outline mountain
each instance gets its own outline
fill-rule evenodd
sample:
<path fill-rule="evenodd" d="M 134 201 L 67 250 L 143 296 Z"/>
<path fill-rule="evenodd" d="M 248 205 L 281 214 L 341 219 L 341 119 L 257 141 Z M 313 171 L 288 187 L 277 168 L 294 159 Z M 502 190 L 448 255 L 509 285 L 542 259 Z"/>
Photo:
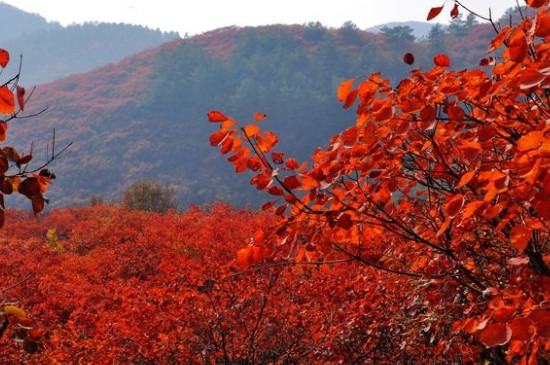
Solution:
<path fill-rule="evenodd" d="M 386 27 L 391 28 L 399 26 L 407 26 L 413 29 L 413 35 L 418 39 L 426 37 L 430 31 L 433 26 L 438 23 L 429 22 L 413 21 L 409 21 L 405 22 L 391 22 L 367 28 L 365 31 L 369 32 L 378 33 L 382 28 Z"/>
<path fill-rule="evenodd" d="M 88 23 L 61 27 L 49 28 L 23 34 L 15 38 L 2 42 L 2 47 L 8 50 L 14 56 L 23 55 L 23 74 L 20 82 L 26 85 L 35 85 L 55 80 L 71 74 L 88 71 L 94 68 L 113 62 L 118 62 L 127 56 L 161 44 L 161 43 L 178 38 L 177 33 L 165 33 L 140 26 L 124 24 L 94 23 Z M 8 70 L 12 72 L 19 66 L 15 61 Z"/>
<path fill-rule="evenodd" d="M 125 24 L 97 23 L 76 24 L 64 27 L 54 22 L 47 22 L 41 15 L 27 13 L 10 5 L 0 2 L 0 47 L 9 51 L 14 59 L 6 71 L 12 74 L 16 72 L 19 66 L 18 58 L 22 56 L 22 66 L 23 72 L 20 82 L 25 85 L 31 86 L 52 81 L 71 74 L 88 71 L 94 68 L 113 62 L 119 62 L 125 57 L 156 46 L 179 37 L 177 33 L 154 30 L 141 26 Z"/>
<path fill-rule="evenodd" d="M 0 43 L 2 44 L 7 41 L 32 32 L 43 30 L 60 28 L 62 26 L 58 23 L 45 21 L 47 20 L 38 14 L 31 14 L 5 3 L 0 2 Z"/>
<path fill-rule="evenodd" d="M 17 120 L 10 124 L 9 137 L 19 149 L 29 151 L 30 141 L 34 141 L 35 167 L 46 154 L 47 145 L 51 148 L 51 131 L 56 128 L 56 151 L 71 140 L 75 142 L 68 153 L 52 164 L 51 168 L 58 177 L 48 193 L 53 206 L 87 204 L 92 195 L 101 196 L 106 200 L 120 200 L 125 187 L 140 179 L 153 179 L 170 184 L 175 188 L 182 208 L 192 202 L 202 204 L 218 198 L 243 207 L 248 202 L 255 205 L 267 196 L 257 194 L 249 185 L 250 174 L 235 175 L 232 167 L 207 141 L 216 126 L 206 122 L 206 112 L 216 108 L 240 121 L 251 122 L 255 110 L 270 115 L 261 127 L 278 133 L 281 143 L 280 149 L 301 160 L 307 159 L 316 147 L 324 146 L 331 135 L 354 123 L 354 110 L 344 110 L 336 100 L 336 88 L 342 81 L 354 77 L 361 78 L 379 70 L 394 80 L 404 77 L 412 69 L 401 60 L 405 51 L 414 52 L 417 62 L 414 67 L 431 68 L 434 51 L 449 53 L 454 68 L 475 66 L 484 55 L 486 45 L 492 35 L 490 27 L 475 26 L 460 43 L 446 35 L 436 42 L 411 42 L 394 35 L 374 34 L 351 28 L 328 29 L 316 24 L 304 26 L 230 27 L 186 39 L 175 40 L 89 72 L 70 76 L 38 87 L 28 105 L 27 113 L 33 113 L 48 105 L 47 112 L 33 118 Z"/>

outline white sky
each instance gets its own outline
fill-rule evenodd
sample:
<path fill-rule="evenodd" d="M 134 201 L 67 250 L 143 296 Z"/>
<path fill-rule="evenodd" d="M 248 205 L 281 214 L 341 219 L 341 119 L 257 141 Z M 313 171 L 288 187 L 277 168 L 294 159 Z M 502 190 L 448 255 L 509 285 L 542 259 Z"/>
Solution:
<path fill-rule="evenodd" d="M 178 31 L 182 36 L 186 33 L 191 35 L 230 25 L 250 26 L 280 23 L 285 24 L 302 24 L 312 21 L 320 21 L 324 26 L 338 27 L 350 19 L 360 28 L 364 28 L 392 21 L 404 21 L 413 20 L 424 21 L 430 8 L 436 6 L 441 6 L 445 0 L 268 0 L 85 0 L 1 0 L 26 11 L 39 14 L 51 21 L 57 21 L 64 25 L 93 21 L 119 22 L 144 25 L 166 31 Z M 492 9 L 494 19 L 498 19 L 506 9 L 516 5 L 515 0 L 462 0 L 463 4 L 483 15 L 488 16 L 488 8 Z M 453 0 L 447 0 L 444 12 L 436 20 L 440 22 L 447 22 L 449 18 L 448 12 L 452 8 Z M 524 5 L 524 0 L 519 1 Z"/>

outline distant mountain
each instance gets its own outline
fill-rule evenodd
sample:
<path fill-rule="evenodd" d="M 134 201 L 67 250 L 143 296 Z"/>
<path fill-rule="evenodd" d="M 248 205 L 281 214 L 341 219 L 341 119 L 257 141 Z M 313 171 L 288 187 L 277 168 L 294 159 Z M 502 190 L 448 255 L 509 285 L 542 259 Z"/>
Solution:
<path fill-rule="evenodd" d="M 4 42 L 1 46 L 9 51 L 14 56 L 23 55 L 23 67 L 22 84 L 31 86 L 55 80 L 71 74 L 88 71 L 96 67 L 102 66 L 108 63 L 117 62 L 130 55 L 156 46 L 179 37 L 176 33 L 166 33 L 140 26 L 124 24 L 94 23 L 87 23 L 65 27 L 49 28 L 24 34 L 16 38 Z M 11 66 L 14 70 L 18 65 L 15 61 Z"/>
<path fill-rule="evenodd" d="M 0 2 L 0 44 L 4 43 L 8 40 L 16 38 L 24 34 L 32 33 L 34 31 L 60 28 L 61 24 L 54 22 L 47 22 L 45 18 L 37 14 L 31 14 L 5 3 Z"/>
<path fill-rule="evenodd" d="M 194 202 L 202 204 L 217 198 L 241 206 L 249 202 L 255 205 L 267 196 L 257 194 L 249 184 L 249 177 L 235 175 L 232 167 L 207 141 L 216 126 L 206 122 L 206 112 L 216 108 L 243 122 L 251 122 L 254 111 L 260 111 L 270 116 L 261 126 L 278 134 L 281 141 L 280 149 L 301 160 L 308 158 L 316 147 L 325 145 L 331 135 L 354 123 L 354 109 L 343 110 L 335 96 L 338 83 L 353 77 L 362 78 L 379 70 L 395 81 L 406 76 L 412 68 L 402 61 L 404 52 L 414 52 L 417 61 L 414 67 L 432 68 L 433 52 L 445 52 L 451 57 L 452 67 L 459 68 L 477 65 L 492 34 L 490 27 L 478 26 L 468 31 L 466 37 L 458 40 L 444 34 L 437 42 L 412 42 L 400 38 L 388 39 L 383 35 L 360 31 L 353 28 L 327 29 L 317 24 L 305 26 L 275 26 L 220 29 L 187 39 L 176 40 L 89 72 L 71 76 L 38 87 L 28 107 L 28 114 L 48 105 L 49 110 L 38 117 L 14 121 L 10 126 L 9 137 L 19 149 L 28 151 L 33 139 L 37 164 L 46 153 L 46 145 L 51 145 L 51 130 L 57 129 L 56 149 L 70 141 L 76 141 L 71 151 L 51 167 L 58 177 L 48 194 L 54 206 L 86 204 L 92 195 L 102 196 L 106 200 L 120 200 L 125 187 L 139 179 L 153 179 L 171 184 L 176 189 L 181 206 Z"/>
<path fill-rule="evenodd" d="M 167 33 L 139 26 L 124 24 L 94 23 L 79 24 L 63 27 L 59 23 L 47 22 L 41 15 L 27 13 L 10 5 L 0 2 L 0 47 L 9 51 L 14 59 L 7 70 L 11 73 L 16 72 L 19 65 L 18 58 L 23 55 L 23 74 L 20 83 L 30 86 L 51 81 L 71 74 L 88 71 L 94 68 L 113 62 L 117 62 L 130 55 L 161 44 L 179 37 L 178 33 Z"/>
<path fill-rule="evenodd" d="M 365 29 L 366 31 L 371 32 L 378 33 L 381 29 L 385 27 L 392 28 L 398 26 L 408 26 L 413 29 L 413 34 L 417 39 L 421 39 L 427 36 L 431 29 L 436 23 L 431 22 L 411 21 L 406 22 L 391 22 L 375 26 Z"/>

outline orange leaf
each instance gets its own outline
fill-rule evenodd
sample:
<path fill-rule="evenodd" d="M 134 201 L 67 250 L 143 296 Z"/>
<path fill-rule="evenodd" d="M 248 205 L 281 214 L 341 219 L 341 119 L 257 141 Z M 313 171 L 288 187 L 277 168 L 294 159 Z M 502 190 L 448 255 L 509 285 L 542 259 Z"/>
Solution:
<path fill-rule="evenodd" d="M 351 90 L 351 88 L 355 80 L 356 79 L 350 79 L 345 81 L 340 84 L 337 93 L 337 97 L 340 102 L 344 101 L 347 97 Z"/>
<path fill-rule="evenodd" d="M 260 129 L 258 126 L 254 125 L 247 125 L 247 126 L 243 128 L 243 130 L 245 133 L 247 137 L 252 138 L 258 134 L 260 130 Z"/>
<path fill-rule="evenodd" d="M 528 46 L 525 37 L 520 37 L 511 42 L 511 43 L 509 47 L 509 52 L 510 60 L 511 60 L 518 63 L 524 62 L 523 61 L 526 57 L 528 53 Z"/>
<path fill-rule="evenodd" d="M 0 113 L 5 114 L 10 114 L 14 112 L 15 108 L 15 99 L 14 95 L 5 84 L 4 86 L 0 87 Z"/>
<path fill-rule="evenodd" d="M 429 12 L 427 17 L 427 21 L 429 21 L 433 19 L 440 14 L 443 9 L 443 6 L 439 7 L 435 7 L 431 8 Z"/>
<path fill-rule="evenodd" d="M 458 213 L 464 204 L 464 195 L 460 194 L 456 194 L 454 197 L 445 204 L 445 210 L 447 214 L 448 217 L 454 218 Z"/>
<path fill-rule="evenodd" d="M 512 332 L 508 325 L 503 323 L 493 323 L 487 324 L 484 328 L 478 331 L 480 341 L 487 347 L 501 346 L 507 344 L 510 340 L 512 336 Z"/>
<path fill-rule="evenodd" d="M 517 143 L 517 149 L 520 151 L 527 151 L 532 150 L 538 148 L 542 142 L 544 137 L 542 132 L 538 131 L 532 131 L 520 138 Z"/>
<path fill-rule="evenodd" d="M 485 202 L 483 201 L 474 201 L 469 203 L 465 206 L 462 216 L 464 218 L 468 218 L 472 216 L 481 206 L 485 204 Z"/>
<path fill-rule="evenodd" d="M 450 66 L 450 62 L 449 57 L 443 54 L 439 54 L 434 57 L 434 61 L 435 65 L 442 67 L 448 67 Z"/>
<path fill-rule="evenodd" d="M 267 118 L 267 114 L 259 113 L 260 112 L 255 112 L 254 116 L 254 120 L 256 121 L 260 121 L 265 119 Z"/>
<path fill-rule="evenodd" d="M 455 18 L 459 15 L 459 11 L 458 4 L 457 5 L 456 1 L 450 13 L 451 18 Z"/>
<path fill-rule="evenodd" d="M 511 233 L 511 243 L 513 247 L 520 251 L 522 251 L 527 247 L 529 242 L 531 238 L 531 230 L 523 225 L 517 225 L 512 228 Z"/>
<path fill-rule="evenodd" d="M 220 111 L 214 110 L 209 112 L 208 113 L 207 115 L 210 122 L 223 122 L 229 119 L 223 114 Z"/>
<path fill-rule="evenodd" d="M 5 68 L 9 62 L 10 58 L 10 56 L 9 52 L 3 49 L 0 49 L 0 67 Z"/>
<path fill-rule="evenodd" d="M 253 263 L 254 259 L 254 253 L 253 248 L 254 247 L 250 246 L 237 251 L 237 261 L 240 265 L 245 266 L 249 266 Z"/>
<path fill-rule="evenodd" d="M 473 170 L 472 171 L 466 172 L 461 178 L 459 182 L 456 187 L 456 188 L 460 188 L 466 185 L 471 181 L 477 171 Z"/>
<path fill-rule="evenodd" d="M 406 53 L 403 58 L 403 60 L 406 64 L 411 65 L 415 62 L 415 58 L 413 54 L 411 53 Z"/>

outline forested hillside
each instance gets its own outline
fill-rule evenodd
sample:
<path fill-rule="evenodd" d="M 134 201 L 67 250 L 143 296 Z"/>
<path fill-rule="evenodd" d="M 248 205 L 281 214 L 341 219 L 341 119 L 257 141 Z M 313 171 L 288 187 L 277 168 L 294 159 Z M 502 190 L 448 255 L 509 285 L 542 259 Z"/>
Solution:
<path fill-rule="evenodd" d="M 237 117 L 248 118 L 257 110 L 270 116 L 269 128 L 281 136 L 282 146 L 300 158 L 306 158 L 316 147 L 324 145 L 331 135 L 348 124 L 349 114 L 335 101 L 335 89 L 340 82 L 351 77 L 364 77 L 372 72 L 379 71 L 394 80 L 407 75 L 411 68 L 403 62 L 403 54 L 408 50 L 416 55 L 416 66 L 430 67 L 434 54 L 447 51 L 455 68 L 476 65 L 486 52 L 486 44 L 493 32 L 490 26 L 459 24 L 462 33 L 452 34 L 436 28 L 429 39 L 420 41 L 415 39 L 408 27 L 389 28 L 378 35 L 360 31 L 351 22 L 338 29 L 328 29 L 316 22 L 305 26 L 274 26 L 254 28 L 225 28 L 187 39 L 175 41 L 89 73 L 73 76 L 39 87 L 30 104 L 35 111 L 46 105 L 50 109 L 40 117 L 18 121 L 13 130 L 16 140 L 21 141 L 21 136 L 31 136 L 37 148 L 45 149 L 53 127 L 58 129 L 57 143 L 76 141 L 70 153 L 54 165 L 59 176 L 51 195 L 52 205 L 86 204 L 91 195 L 101 195 L 107 200 L 120 199 L 124 187 L 135 180 L 146 178 L 168 182 L 176 188 L 181 206 L 192 202 L 203 203 L 215 199 L 222 199 L 242 206 L 248 202 L 255 204 L 259 202 L 258 195 L 248 187 L 246 179 L 230 179 L 232 172 L 207 146 L 208 136 L 204 123 L 206 110 L 222 108 Z"/>

